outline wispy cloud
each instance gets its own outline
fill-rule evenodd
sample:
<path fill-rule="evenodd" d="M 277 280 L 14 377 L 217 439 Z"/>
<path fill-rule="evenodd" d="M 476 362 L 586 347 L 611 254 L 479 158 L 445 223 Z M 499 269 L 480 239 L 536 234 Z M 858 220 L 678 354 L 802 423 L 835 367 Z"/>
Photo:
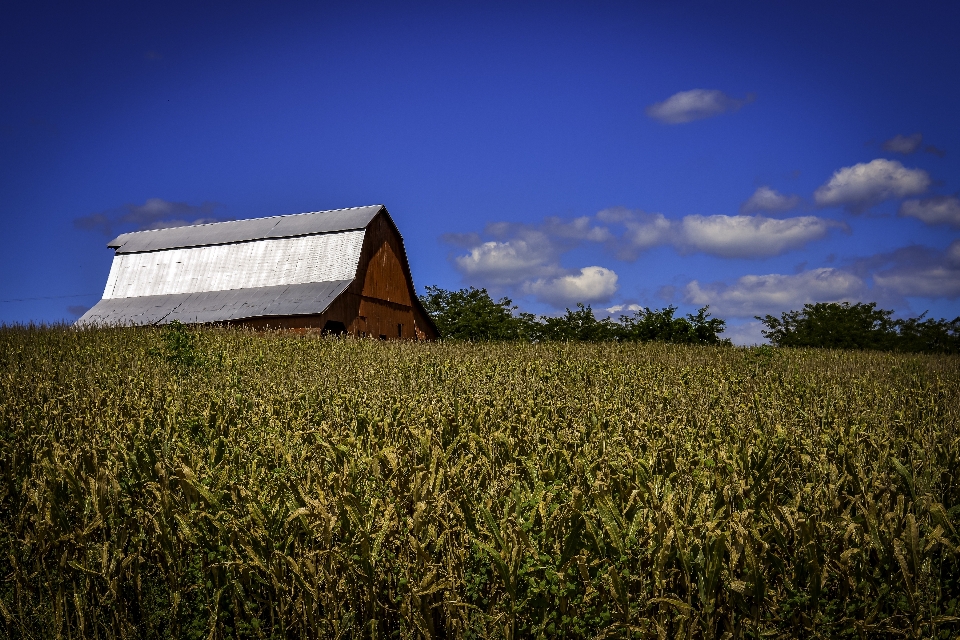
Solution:
<path fill-rule="evenodd" d="M 923 246 L 904 247 L 893 252 L 882 254 L 860 261 L 857 266 L 868 269 L 875 268 L 872 276 L 875 286 L 892 294 L 908 297 L 941 298 L 954 299 L 960 296 L 960 240 L 955 240 L 946 249 L 941 251 Z"/>
<path fill-rule="evenodd" d="M 616 207 L 599 211 L 596 218 L 603 223 L 622 226 L 624 231 L 608 244 L 614 250 L 617 258 L 625 260 L 634 260 L 640 252 L 657 246 L 670 244 L 675 236 L 674 229 L 674 222 L 660 213 L 650 213 L 639 210 L 632 210 L 622 207 Z"/>
<path fill-rule="evenodd" d="M 683 253 L 699 252 L 726 258 L 758 258 L 779 255 L 825 237 L 831 229 L 846 229 L 846 225 L 825 218 L 806 216 L 778 219 L 761 216 L 692 215 L 676 220 L 667 219 L 663 214 L 629 210 L 617 208 L 600 211 L 596 217 L 601 221 L 623 225 L 625 232 L 610 243 L 620 259 L 635 259 L 640 252 L 659 245 L 668 245 Z"/>
<path fill-rule="evenodd" d="M 793 209 L 799 206 L 801 202 L 801 198 L 797 195 L 785 195 L 768 186 L 760 186 L 746 201 L 742 203 L 739 210 L 741 214 L 751 214 L 760 212 L 779 213 L 784 213 Z"/>
<path fill-rule="evenodd" d="M 720 316 L 743 318 L 800 309 L 806 303 L 852 301 L 877 301 L 892 308 L 903 307 L 905 298 L 951 299 L 960 298 L 960 240 L 956 240 L 943 250 L 922 246 L 912 246 L 852 261 L 845 267 L 825 267 L 788 274 L 745 275 L 731 283 L 719 282 L 702 283 L 696 279 L 688 283 L 683 292 L 684 301 L 698 306 L 707 305 Z"/>
<path fill-rule="evenodd" d="M 841 206 L 852 213 L 860 213 L 885 200 L 913 196 L 924 193 L 932 182 L 927 172 L 921 169 L 908 169 L 899 162 L 883 159 L 876 159 L 867 163 L 861 163 L 837 170 L 829 180 L 814 192 L 814 201 L 820 207 Z"/>
<path fill-rule="evenodd" d="M 923 136 L 920 132 L 909 135 L 898 134 L 882 143 L 882 147 L 885 151 L 907 155 L 913 154 L 922 146 Z"/>
<path fill-rule="evenodd" d="M 941 157 L 945 157 L 945 151 L 933 145 L 922 146 L 923 140 L 923 134 L 918 132 L 913 134 L 907 135 L 898 134 L 882 143 L 882 149 L 892 153 L 897 153 L 905 155 L 910 155 L 922 149 L 924 152 Z"/>
<path fill-rule="evenodd" d="M 94 213 L 74 219 L 74 226 L 79 229 L 99 232 L 106 236 L 114 236 L 119 230 L 134 231 L 166 228 L 215 222 L 219 219 L 211 215 L 220 204 L 213 202 L 204 202 L 199 205 L 191 205 L 186 202 L 172 202 L 157 198 L 150 198 L 143 205 L 127 204 L 117 208 Z"/>
<path fill-rule="evenodd" d="M 775 219 L 756 216 L 686 216 L 680 221 L 677 247 L 684 251 L 697 251 L 721 257 L 736 258 L 766 257 L 779 255 L 825 237 L 831 228 L 844 228 L 842 224 L 828 219 L 806 216 L 784 219 Z"/>
<path fill-rule="evenodd" d="M 537 224 L 498 222 L 487 225 L 483 234 L 469 233 L 442 236 L 445 241 L 466 251 L 452 257 L 453 264 L 468 284 L 530 296 L 557 307 L 577 302 L 606 302 L 617 292 L 618 276 L 611 268 L 595 265 L 572 270 L 561 266 L 561 256 L 585 244 L 597 247 L 616 260 L 635 260 L 641 252 L 657 246 L 670 246 L 684 254 L 698 252 L 725 258 L 757 258 L 779 255 L 824 237 L 833 229 L 846 229 L 846 225 L 828 219 L 811 216 L 777 219 L 761 216 L 694 215 L 672 220 L 661 214 L 612 207 L 590 216 L 568 219 L 550 217 Z"/>
<path fill-rule="evenodd" d="M 907 200 L 900 204 L 898 215 L 903 216 L 914 217 L 929 225 L 944 224 L 960 228 L 960 199 L 954 196 L 936 196 L 928 198 L 913 200 Z"/>
<path fill-rule="evenodd" d="M 727 112 L 738 110 L 755 99 L 755 94 L 749 94 L 743 99 L 736 99 L 719 90 L 696 89 L 679 92 L 660 102 L 655 103 L 646 107 L 646 114 L 650 117 L 666 124 L 680 124 L 711 117 Z"/>
<path fill-rule="evenodd" d="M 697 306 L 710 305 L 712 311 L 721 316 L 748 318 L 756 315 L 775 314 L 788 310 L 801 308 L 804 304 L 818 302 L 852 301 L 859 300 L 866 288 L 864 280 L 849 271 L 833 268 L 820 268 L 794 274 L 747 275 L 739 278 L 732 284 L 717 282 L 701 284 L 697 279 L 692 281 L 685 287 L 684 301 Z"/>
<path fill-rule="evenodd" d="M 538 225 L 531 225 L 502 222 L 488 224 L 484 231 L 491 240 L 484 241 L 479 234 L 462 234 L 443 236 L 444 241 L 466 248 L 467 253 L 454 257 L 454 265 L 468 283 L 509 292 L 515 295 L 530 296 L 559 308 L 579 302 L 607 302 L 617 289 L 617 274 L 612 270 L 598 266 L 590 266 L 579 269 L 566 269 L 560 265 L 560 256 L 583 242 L 602 242 L 609 239 L 609 230 L 595 225 L 588 216 L 571 220 L 548 218 Z"/>
<path fill-rule="evenodd" d="M 584 242 L 605 242 L 613 238 L 609 230 L 589 217 L 585 216 L 571 220 L 549 217 L 539 224 L 535 225 L 501 222 L 489 223 L 484 230 L 484 235 L 491 239 L 485 241 L 479 233 L 449 234 L 442 237 L 444 241 L 469 250 L 466 254 L 458 256 L 454 259 L 455 266 L 469 281 L 491 286 L 513 286 L 539 279 L 545 282 L 550 278 L 569 275 L 568 271 L 559 266 L 559 256 Z"/>

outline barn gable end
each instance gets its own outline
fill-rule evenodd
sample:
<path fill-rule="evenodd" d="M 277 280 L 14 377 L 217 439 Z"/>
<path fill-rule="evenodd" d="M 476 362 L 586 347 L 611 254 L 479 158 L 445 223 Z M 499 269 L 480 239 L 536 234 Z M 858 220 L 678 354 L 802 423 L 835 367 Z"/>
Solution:
<path fill-rule="evenodd" d="M 102 300 L 77 321 L 77 326 L 104 325 L 163 324 L 171 322 L 239 324 L 259 328 L 324 329 L 382 338 L 436 339 L 437 331 L 417 299 L 401 236 L 384 206 L 367 207 L 123 234 L 107 245 L 117 250 Z"/>

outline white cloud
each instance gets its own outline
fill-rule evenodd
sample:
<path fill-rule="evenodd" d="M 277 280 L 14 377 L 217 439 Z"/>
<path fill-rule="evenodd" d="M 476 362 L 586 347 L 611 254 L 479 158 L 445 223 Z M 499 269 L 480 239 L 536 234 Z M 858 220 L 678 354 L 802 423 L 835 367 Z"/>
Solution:
<path fill-rule="evenodd" d="M 899 134 L 890 139 L 885 141 L 882 145 L 883 149 L 890 152 L 908 155 L 912 154 L 918 150 L 921 146 L 923 138 L 922 134 L 918 132 L 907 136 Z"/>
<path fill-rule="evenodd" d="M 820 206 L 844 206 L 849 212 L 858 213 L 884 200 L 917 195 L 924 193 L 931 183 L 929 175 L 921 169 L 907 169 L 900 162 L 883 159 L 876 159 L 868 163 L 862 163 L 840 169 L 835 172 L 829 181 L 817 189 L 814 194 L 815 203 Z"/>
<path fill-rule="evenodd" d="M 936 298 L 955 298 L 960 296 L 960 268 L 951 268 L 945 265 L 923 268 L 917 268 L 906 270 L 893 270 L 889 272 L 875 274 L 873 278 L 876 285 L 904 296 Z"/>
<path fill-rule="evenodd" d="M 787 310 L 800 309 L 806 303 L 858 300 L 865 289 L 865 283 L 860 277 L 847 271 L 831 268 L 820 268 L 793 275 L 776 274 L 760 275 L 747 275 L 740 278 L 732 285 L 713 283 L 702 285 L 695 279 L 686 286 L 684 297 L 686 301 L 697 306 L 710 305 L 712 311 L 720 317 L 752 317 L 756 315 L 777 314 Z"/>
<path fill-rule="evenodd" d="M 682 250 L 699 251 L 720 257 L 739 258 L 766 257 L 778 255 L 824 237 L 831 228 L 844 226 L 833 221 L 812 216 L 807 216 L 784 219 L 776 219 L 757 216 L 726 216 L 722 215 L 706 216 L 685 216 L 678 224 L 676 243 Z"/>
<path fill-rule="evenodd" d="M 610 243 L 619 259 L 634 260 L 640 252 L 656 246 L 669 245 L 684 253 L 701 252 L 721 257 L 736 258 L 751 258 L 778 255 L 824 237 L 833 228 L 847 228 L 843 224 L 823 218 L 812 216 L 777 219 L 761 216 L 691 215 L 673 221 L 661 214 L 616 208 L 600 211 L 596 217 L 604 222 L 623 225 L 625 230 L 620 237 Z"/>
<path fill-rule="evenodd" d="M 960 240 L 955 240 L 943 252 L 925 247 L 907 247 L 886 255 L 875 257 L 874 261 L 889 264 L 889 268 L 878 271 L 873 274 L 874 285 L 882 289 L 905 297 L 952 298 L 960 297 Z"/>
<path fill-rule="evenodd" d="M 563 306 L 579 302 L 607 302 L 616 290 L 617 274 L 611 270 L 596 266 L 573 270 L 562 267 L 559 260 L 561 255 L 585 243 L 606 243 L 614 238 L 608 227 L 598 223 L 598 218 L 584 216 L 572 220 L 550 217 L 536 225 L 501 222 L 488 224 L 484 232 L 495 240 L 483 242 L 479 234 L 458 234 L 443 237 L 448 243 L 466 247 L 468 252 L 453 258 L 455 266 L 469 284 L 525 295 L 530 295 L 556 306 Z"/>
<path fill-rule="evenodd" d="M 468 284 L 521 295 L 531 295 L 551 304 L 562 306 L 575 302 L 607 302 L 617 289 L 617 273 L 607 268 L 595 266 L 572 270 L 560 265 L 562 254 L 588 243 L 600 246 L 620 259 L 634 260 L 640 252 L 660 245 L 671 246 L 682 253 L 697 252 L 728 258 L 751 258 L 778 255 L 823 237 L 833 228 L 844 228 L 843 224 L 812 216 L 778 219 L 759 216 L 687 216 L 679 220 L 670 220 L 662 214 L 614 208 L 571 220 L 548 218 L 536 225 L 501 222 L 489 224 L 485 229 L 486 241 L 478 234 L 461 234 L 444 237 L 447 242 L 467 250 L 451 259 Z"/>
<path fill-rule="evenodd" d="M 627 257 L 635 256 L 637 251 L 645 250 L 659 245 L 670 244 L 675 235 L 673 223 L 660 213 L 650 214 L 643 212 L 637 212 L 630 218 L 625 218 L 620 222 L 625 226 L 625 231 L 621 239 L 621 243 L 627 251 Z"/>
<path fill-rule="evenodd" d="M 740 214 L 750 214 L 762 211 L 774 213 L 782 213 L 794 209 L 800 204 L 801 200 L 799 196 L 795 195 L 784 195 L 768 186 L 760 186 L 748 200 L 741 204 L 740 209 Z"/>
<path fill-rule="evenodd" d="M 641 305 L 633 303 L 635 304 L 617 304 L 612 306 L 605 309 L 609 314 L 612 314 L 626 312 L 635 312 L 640 310 L 643 308 Z"/>
<path fill-rule="evenodd" d="M 703 284 L 696 280 L 689 282 L 684 291 L 684 301 L 697 306 L 709 305 L 718 317 L 746 318 L 768 314 L 778 315 L 784 311 L 801 309 L 806 303 L 851 301 L 876 301 L 886 308 L 902 307 L 905 297 L 952 299 L 960 298 L 960 240 L 954 240 L 944 251 L 922 246 L 905 247 L 887 254 L 881 254 L 858 260 L 846 268 L 818 268 L 791 275 L 782 274 L 746 275 L 729 284 L 718 282 Z"/>
<path fill-rule="evenodd" d="M 536 246 L 522 239 L 515 239 L 505 242 L 486 242 L 472 248 L 468 254 L 457 257 L 454 264 L 466 277 L 484 284 L 503 285 L 517 284 L 531 277 L 551 275 L 559 269 L 552 263 L 554 256 L 550 246 Z"/>
<path fill-rule="evenodd" d="M 651 105 L 646 108 L 646 114 L 650 117 L 667 124 L 678 124 L 711 117 L 730 111 L 735 111 L 754 100 L 755 96 L 749 93 L 746 98 L 741 100 L 735 99 L 718 90 L 695 89 L 676 93 L 665 100 Z"/>
<path fill-rule="evenodd" d="M 587 303 L 606 302 L 615 294 L 618 288 L 618 276 L 614 271 L 598 266 L 583 267 L 578 274 L 570 274 L 548 279 L 539 279 L 528 283 L 525 287 L 526 292 L 531 293 L 542 301 L 557 307 L 567 306 L 580 302 Z"/>
<path fill-rule="evenodd" d="M 956 227 L 960 227 L 960 199 L 953 196 L 937 196 L 916 200 L 908 200 L 903 202 L 899 209 L 898 215 L 918 218 L 925 223 L 930 225 L 941 224 L 946 224 Z"/>

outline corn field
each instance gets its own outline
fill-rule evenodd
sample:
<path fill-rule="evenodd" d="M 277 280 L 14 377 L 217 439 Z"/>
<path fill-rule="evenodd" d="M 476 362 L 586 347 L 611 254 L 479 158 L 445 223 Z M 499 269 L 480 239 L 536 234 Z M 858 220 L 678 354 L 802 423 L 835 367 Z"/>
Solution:
<path fill-rule="evenodd" d="M 463 344 L 386 342 L 211 329 L 171 335 L 155 328 L 75 330 L 63 327 L 0 328 L 0 636 L 11 638 L 839 638 L 957 638 L 960 625 L 960 358 L 876 353 L 638 344 Z"/>

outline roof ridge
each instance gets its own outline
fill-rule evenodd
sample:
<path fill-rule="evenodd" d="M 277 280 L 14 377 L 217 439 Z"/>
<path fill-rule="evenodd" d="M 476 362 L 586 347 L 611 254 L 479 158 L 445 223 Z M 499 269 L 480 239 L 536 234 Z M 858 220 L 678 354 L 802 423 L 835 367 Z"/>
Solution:
<path fill-rule="evenodd" d="M 375 204 L 367 205 L 326 210 L 322 210 L 298 213 L 296 214 L 283 214 L 275 216 L 266 216 L 263 218 L 278 217 L 288 217 L 302 215 L 308 215 L 320 213 L 331 213 L 341 211 L 346 211 L 356 209 L 364 209 L 374 207 L 386 207 L 381 203 L 377 203 Z"/>
<path fill-rule="evenodd" d="M 127 253 L 185 247 L 232 243 L 282 237 L 289 237 L 336 232 L 365 228 L 374 217 L 387 209 L 382 203 L 353 207 L 233 220 L 124 233 L 117 236 L 106 244 L 120 253 Z"/>
<path fill-rule="evenodd" d="M 224 220 L 199 224 L 189 225 L 181 225 L 174 227 L 167 227 L 126 232 L 118 235 L 117 238 L 128 235 L 133 234 L 157 232 L 167 231 L 171 229 L 181 229 L 195 227 L 206 227 L 220 224 L 258 220 L 266 220 L 276 218 L 286 218 L 305 215 L 312 215 L 322 213 L 330 213 L 375 207 L 385 207 L 382 203 L 361 206 L 349 207 L 327 210 L 321 210 L 297 213 L 293 214 L 282 214 L 252 218 L 244 218 L 229 220 Z"/>

